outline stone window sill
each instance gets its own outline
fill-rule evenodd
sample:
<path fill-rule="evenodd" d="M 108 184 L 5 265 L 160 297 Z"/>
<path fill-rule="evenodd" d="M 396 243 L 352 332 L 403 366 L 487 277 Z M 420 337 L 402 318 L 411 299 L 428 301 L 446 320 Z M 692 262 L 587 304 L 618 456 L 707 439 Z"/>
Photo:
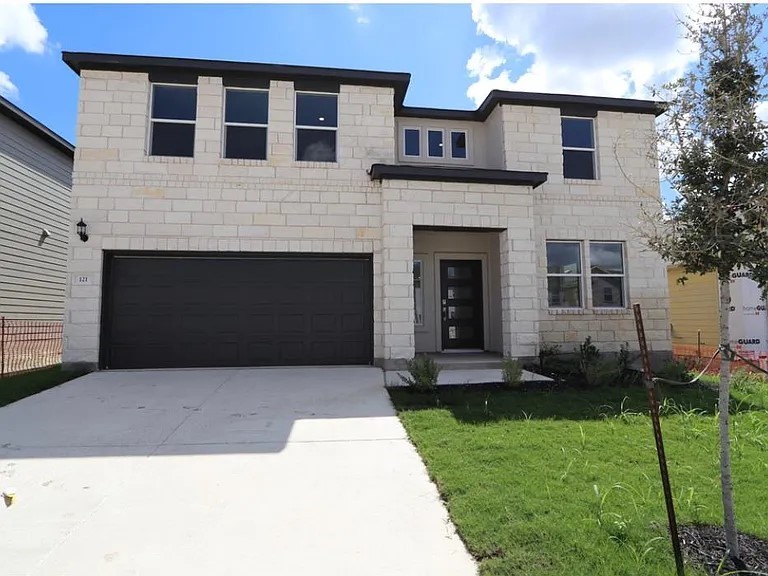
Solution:
<path fill-rule="evenodd" d="M 246 159 L 221 158 L 219 162 L 220 166 L 235 166 L 254 167 L 269 166 L 268 160 Z"/>
<path fill-rule="evenodd" d="M 145 160 L 152 163 L 171 164 L 190 164 L 194 163 L 194 158 L 192 157 L 159 156 L 147 155 Z"/>

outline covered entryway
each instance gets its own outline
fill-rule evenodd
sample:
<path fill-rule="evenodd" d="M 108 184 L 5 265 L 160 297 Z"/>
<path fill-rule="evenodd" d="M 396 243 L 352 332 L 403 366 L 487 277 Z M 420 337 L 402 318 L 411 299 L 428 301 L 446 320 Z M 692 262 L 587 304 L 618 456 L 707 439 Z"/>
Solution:
<path fill-rule="evenodd" d="M 418 226 L 413 233 L 415 334 L 415 353 L 502 352 L 500 238 L 499 230 Z"/>
<path fill-rule="evenodd" d="M 105 264 L 104 311 L 100 362 L 104 368 L 140 368 L 368 364 L 372 363 L 372 261 L 369 255 L 320 255 L 187 253 L 108 253 Z"/>

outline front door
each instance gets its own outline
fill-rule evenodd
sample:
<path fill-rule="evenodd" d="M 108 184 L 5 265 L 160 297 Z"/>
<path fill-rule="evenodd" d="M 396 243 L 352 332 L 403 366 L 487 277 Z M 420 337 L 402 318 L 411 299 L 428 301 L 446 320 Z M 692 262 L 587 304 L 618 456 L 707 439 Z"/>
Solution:
<path fill-rule="evenodd" d="M 482 265 L 481 260 L 440 260 L 440 269 L 442 332 L 442 349 L 484 349 Z"/>

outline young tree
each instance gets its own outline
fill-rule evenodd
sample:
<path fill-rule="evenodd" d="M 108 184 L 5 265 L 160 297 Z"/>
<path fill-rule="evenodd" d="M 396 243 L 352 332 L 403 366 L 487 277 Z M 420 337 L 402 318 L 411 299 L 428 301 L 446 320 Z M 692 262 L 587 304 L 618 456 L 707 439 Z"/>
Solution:
<path fill-rule="evenodd" d="M 659 132 L 659 147 L 662 166 L 678 196 L 656 216 L 656 225 L 646 234 L 649 245 L 667 261 L 679 265 L 689 274 L 717 273 L 720 287 L 720 331 L 721 357 L 719 396 L 719 427 L 722 495 L 727 554 L 738 563 L 739 553 L 733 499 L 729 433 L 730 366 L 732 358 L 729 343 L 730 280 L 732 271 L 741 267 L 752 270 L 753 277 L 764 290 L 768 283 L 768 165 L 766 126 L 757 118 L 756 107 L 763 101 L 766 60 L 760 51 L 765 13 L 753 5 L 743 4 L 702 6 L 698 15 L 685 21 L 686 36 L 700 46 L 700 60 L 694 70 L 658 91 L 656 95 L 670 103 Z"/>

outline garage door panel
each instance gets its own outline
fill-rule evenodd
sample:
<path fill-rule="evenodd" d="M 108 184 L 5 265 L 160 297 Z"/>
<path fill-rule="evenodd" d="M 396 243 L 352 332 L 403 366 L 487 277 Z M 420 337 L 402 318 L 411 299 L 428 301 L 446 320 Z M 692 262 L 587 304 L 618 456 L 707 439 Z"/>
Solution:
<path fill-rule="evenodd" d="M 328 257 L 229 257 L 213 256 L 137 257 L 125 254 L 113 257 L 107 285 L 104 364 L 112 368 L 342 364 L 368 364 L 372 359 L 372 265 L 371 260 Z"/>

